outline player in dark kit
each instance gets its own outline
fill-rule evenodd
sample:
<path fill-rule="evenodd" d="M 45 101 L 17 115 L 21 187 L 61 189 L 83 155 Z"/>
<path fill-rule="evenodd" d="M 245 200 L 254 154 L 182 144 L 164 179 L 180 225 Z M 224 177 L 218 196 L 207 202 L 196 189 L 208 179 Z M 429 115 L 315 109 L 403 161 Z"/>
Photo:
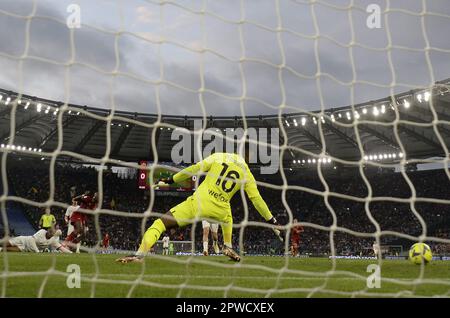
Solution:
<path fill-rule="evenodd" d="M 107 232 L 104 236 L 103 241 L 103 247 L 106 251 L 108 249 L 110 242 L 110 237 L 108 233 Z"/>
<path fill-rule="evenodd" d="M 86 232 L 86 224 L 88 215 L 79 210 L 81 209 L 90 210 L 95 210 L 98 202 L 98 194 L 97 192 L 92 195 L 91 191 L 87 191 L 82 195 L 80 195 L 72 199 L 81 207 L 79 209 L 73 212 L 70 218 L 70 222 L 74 228 L 74 231 L 67 236 L 63 244 L 71 248 L 75 247 L 84 237 Z"/>
<path fill-rule="evenodd" d="M 300 225 L 296 225 L 298 226 L 294 226 L 291 230 L 291 253 L 294 257 L 298 255 L 300 242 L 300 233 L 304 231 L 303 227 Z M 299 220 L 295 219 L 293 221 L 294 224 L 298 223 L 298 221 Z"/>

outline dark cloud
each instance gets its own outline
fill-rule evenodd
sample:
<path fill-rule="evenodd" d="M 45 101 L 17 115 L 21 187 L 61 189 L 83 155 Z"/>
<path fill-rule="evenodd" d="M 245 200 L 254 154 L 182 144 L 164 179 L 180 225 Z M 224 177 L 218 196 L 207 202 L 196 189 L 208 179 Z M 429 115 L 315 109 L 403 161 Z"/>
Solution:
<path fill-rule="evenodd" d="M 164 5 L 164 17 L 161 25 L 160 6 L 140 1 L 120 2 L 120 8 L 106 2 L 80 2 L 84 14 L 83 27 L 74 31 L 74 46 L 71 45 L 69 29 L 64 25 L 67 1 L 54 1 L 47 0 L 37 2 L 37 16 L 31 18 L 29 40 L 26 44 L 26 19 L 0 13 L 0 86 L 7 89 L 20 90 L 32 95 L 59 100 L 70 98 L 70 103 L 141 112 L 158 112 L 156 92 L 159 88 L 161 112 L 165 114 L 202 115 L 202 100 L 207 115 L 241 115 L 241 110 L 238 98 L 245 92 L 244 110 L 248 114 L 276 114 L 283 99 L 278 66 L 285 57 L 286 68 L 281 71 L 281 79 L 287 104 L 295 110 L 315 110 L 321 107 L 321 95 L 325 108 L 349 105 L 352 101 L 352 86 L 355 103 L 368 101 L 389 95 L 391 89 L 376 86 L 395 84 L 395 92 L 405 91 L 417 86 L 427 86 L 432 81 L 450 77 L 450 45 L 445 35 L 450 34 L 450 18 L 425 15 L 423 30 L 421 16 L 423 2 L 416 0 L 401 0 L 393 2 L 387 13 L 388 25 L 383 17 L 381 29 L 367 29 L 366 24 L 367 14 L 364 10 L 368 4 L 378 3 L 384 11 L 388 2 L 381 0 L 362 0 L 357 2 L 350 15 L 346 7 L 352 3 L 348 0 L 323 0 L 312 5 L 301 1 L 280 1 L 279 16 L 273 1 L 245 1 L 241 12 L 240 1 L 207 1 L 207 11 L 237 23 L 244 14 L 247 24 L 230 23 L 209 15 L 201 16 L 170 4 Z M 5 0 L 0 3 L 0 10 L 26 16 L 33 9 L 33 1 L 21 0 Z M 447 1 L 436 0 L 427 4 L 427 12 L 450 14 Z M 201 10 L 201 5 L 195 1 L 179 1 L 191 10 Z M 429 53 L 431 68 L 427 63 L 425 51 L 427 40 L 433 49 Z M 200 93 L 202 75 L 205 88 L 216 93 Z M 210 52 L 198 53 L 203 42 Z M 161 79 L 174 85 L 162 83 L 157 89 L 154 83 Z M 18 60 L 25 52 L 28 47 L 21 69 Z M 315 76 L 320 71 L 320 92 Z M 276 33 L 278 25 L 287 31 Z M 157 44 L 160 39 L 167 39 L 162 45 Z M 41 17 L 54 17 L 58 22 Z M 75 64 L 68 64 L 73 56 Z M 409 10 L 412 14 L 398 10 Z M 103 32 L 95 28 L 108 30 Z"/>

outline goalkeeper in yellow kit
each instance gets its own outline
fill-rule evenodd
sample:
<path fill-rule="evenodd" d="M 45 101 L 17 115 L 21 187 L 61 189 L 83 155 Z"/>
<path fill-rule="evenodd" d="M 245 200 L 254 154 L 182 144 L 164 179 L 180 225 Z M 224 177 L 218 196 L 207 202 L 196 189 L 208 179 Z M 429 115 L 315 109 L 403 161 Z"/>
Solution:
<path fill-rule="evenodd" d="M 161 179 L 159 183 L 163 182 L 167 184 L 178 183 L 199 173 L 206 173 L 206 178 L 194 193 L 183 202 L 177 205 L 151 225 L 145 233 L 138 251 L 133 255 L 117 259 L 117 261 L 124 263 L 139 261 L 145 256 L 163 233 L 163 232 L 172 228 L 182 227 L 203 219 L 215 220 L 221 224 L 224 243 L 223 253 L 235 261 L 240 261 L 240 257 L 232 248 L 232 227 L 233 221 L 230 202 L 235 193 L 243 187 L 256 209 L 266 222 L 274 225 L 273 230 L 278 237 L 283 240 L 278 224 L 258 191 L 256 182 L 245 160 L 239 154 L 223 153 L 215 153 L 200 162 L 181 171 L 167 179 Z"/>

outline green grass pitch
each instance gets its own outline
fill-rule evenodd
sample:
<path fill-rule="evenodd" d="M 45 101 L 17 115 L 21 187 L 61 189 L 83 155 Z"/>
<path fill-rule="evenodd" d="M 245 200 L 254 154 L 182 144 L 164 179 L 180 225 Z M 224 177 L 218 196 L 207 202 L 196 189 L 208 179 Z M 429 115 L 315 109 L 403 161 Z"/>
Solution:
<path fill-rule="evenodd" d="M 422 267 L 411 264 L 405 260 L 383 260 L 381 271 L 381 288 L 367 289 L 366 279 L 371 273 L 367 273 L 367 266 L 378 262 L 374 260 L 337 260 L 334 272 L 331 259 L 320 258 L 244 257 L 240 264 L 236 264 L 221 256 L 202 257 L 173 256 L 165 257 L 147 257 L 144 263 L 120 264 L 114 262 L 118 255 L 104 255 L 84 254 L 74 255 L 52 254 L 0 253 L 0 296 L 11 297 L 197 297 L 337 297 L 373 297 L 450 296 L 450 263 L 445 261 L 435 261 L 425 267 L 421 282 L 419 279 Z M 81 288 L 68 288 L 66 283 L 68 278 L 67 267 L 71 264 L 79 265 L 81 276 Z"/>

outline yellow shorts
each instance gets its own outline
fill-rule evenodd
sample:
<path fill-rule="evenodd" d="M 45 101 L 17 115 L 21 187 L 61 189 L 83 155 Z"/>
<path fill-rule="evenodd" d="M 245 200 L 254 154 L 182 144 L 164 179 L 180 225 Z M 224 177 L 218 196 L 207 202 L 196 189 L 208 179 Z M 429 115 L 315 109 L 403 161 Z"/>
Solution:
<path fill-rule="evenodd" d="M 232 219 L 231 210 L 223 210 L 219 212 L 212 208 L 210 209 L 202 209 L 195 198 L 191 196 L 184 201 L 174 207 L 170 209 L 170 211 L 180 227 L 183 227 L 190 224 L 194 223 L 194 221 L 207 220 L 214 220 L 220 223 L 232 224 Z"/>
<path fill-rule="evenodd" d="M 183 227 L 193 223 L 197 220 L 209 219 L 216 220 L 221 226 L 223 235 L 224 243 L 231 247 L 232 237 L 232 233 L 233 221 L 231 211 L 231 209 L 226 209 L 222 211 L 214 211 L 214 209 L 204 209 L 207 211 L 200 211 L 202 210 L 199 206 L 198 202 L 191 196 L 186 199 L 186 200 L 172 208 L 170 211 L 175 219 L 179 227 Z"/>
<path fill-rule="evenodd" d="M 181 203 L 170 209 L 170 211 L 175 219 L 179 227 L 183 227 L 187 225 L 192 224 L 197 215 L 196 210 L 194 207 L 192 197 L 190 197 Z"/>

